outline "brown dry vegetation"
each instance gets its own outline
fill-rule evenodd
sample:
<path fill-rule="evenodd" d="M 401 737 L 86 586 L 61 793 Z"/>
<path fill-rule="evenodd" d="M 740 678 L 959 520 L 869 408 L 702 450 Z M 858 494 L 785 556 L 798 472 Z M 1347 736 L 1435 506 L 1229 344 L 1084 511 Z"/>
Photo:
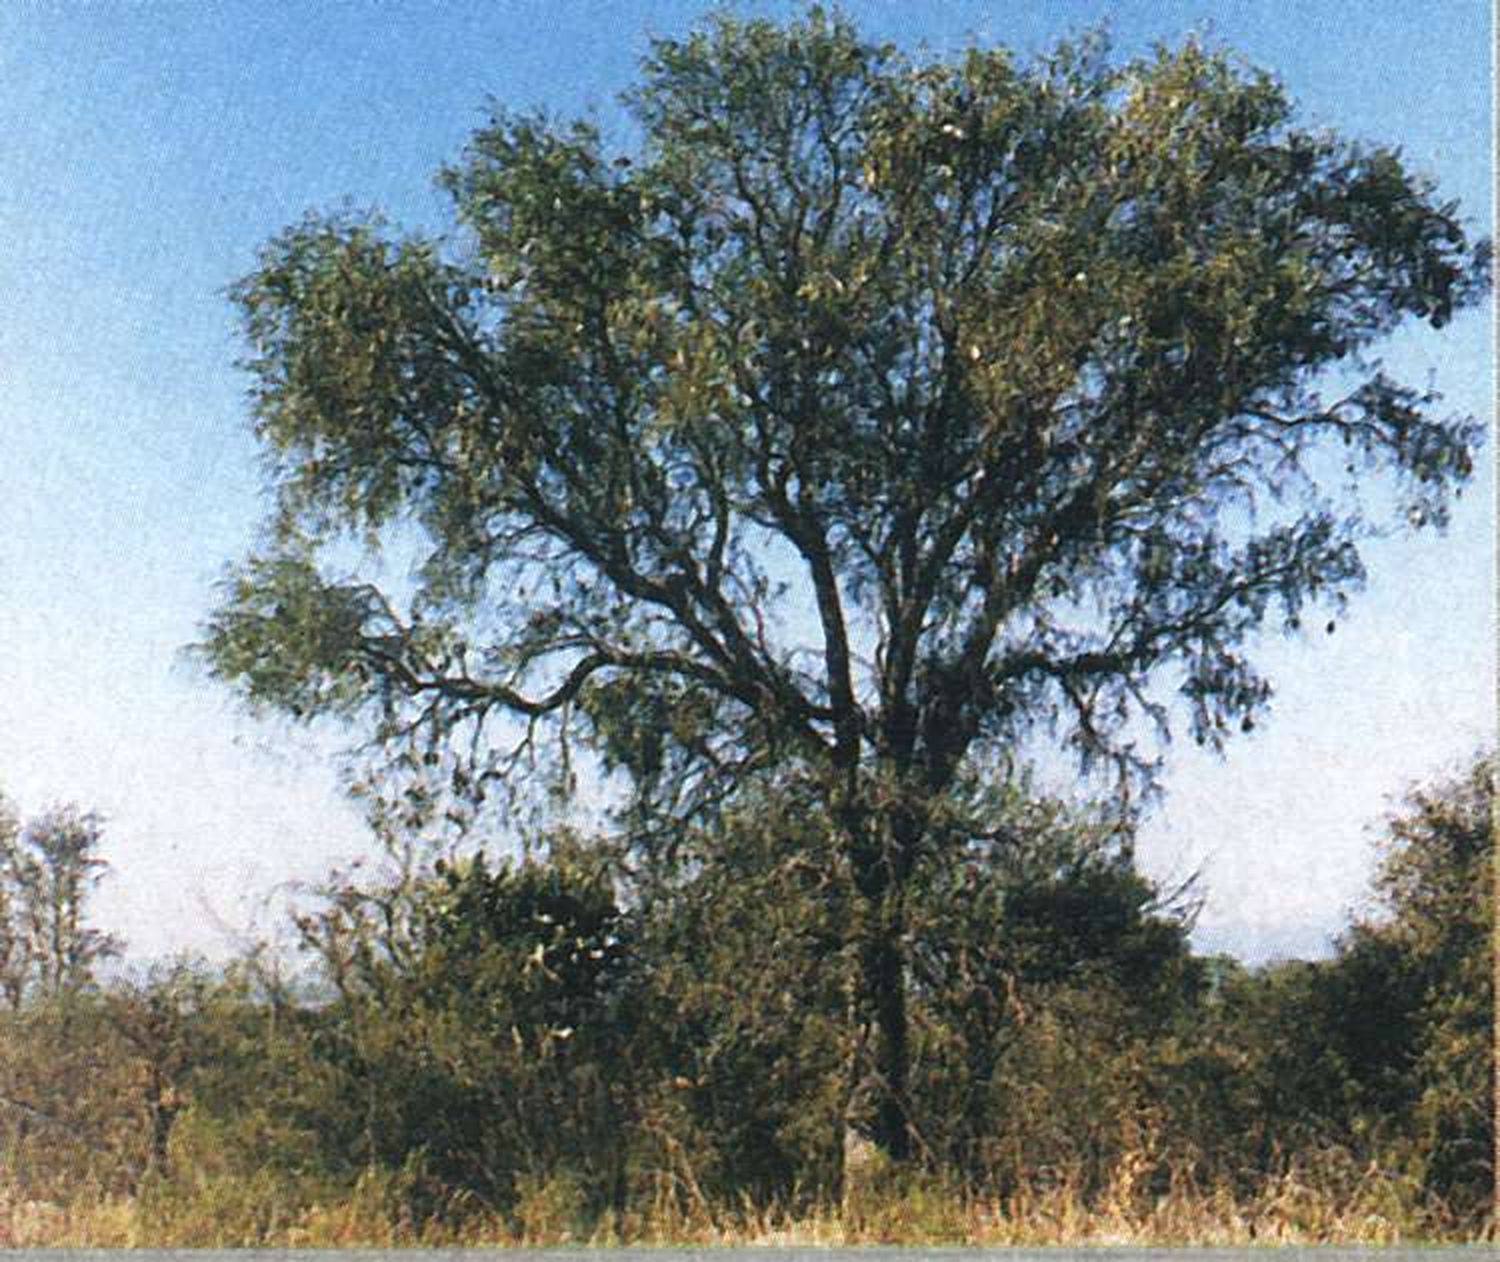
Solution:
<path fill-rule="evenodd" d="M 17 935 L 11 1003 L 0 1011 L 0 1246 L 394 1246 L 524 1244 L 1171 1244 L 1472 1242 L 1493 1239 L 1492 761 L 1453 782 L 1417 794 L 1391 826 L 1377 888 L 1384 909 L 1347 931 L 1333 960 L 1247 968 L 1190 952 L 1181 920 L 1074 820 L 1037 839 L 1037 850 L 1073 860 L 1009 874 L 994 904 L 979 885 L 958 901 L 939 880 L 931 938 L 945 947 L 924 960 L 913 1032 L 915 1160 L 895 1164 L 862 1138 L 858 1096 L 845 1090 L 852 1030 L 841 1018 L 838 956 L 813 966 L 827 906 L 798 895 L 801 872 L 763 864 L 775 816 L 724 842 L 736 869 L 647 908 L 620 907 L 598 853 L 560 839 L 549 856 L 519 867 L 456 865 L 359 887 L 337 876 L 300 922 L 306 965 L 295 985 L 263 955 L 222 967 L 181 963 L 103 983 L 84 969 L 26 968 L 28 938 Z"/>
<path fill-rule="evenodd" d="M 528 1186 L 505 1215 L 468 1206 L 461 1199 L 419 1222 L 401 1176 L 367 1172 L 351 1188 L 319 1197 L 311 1186 L 289 1186 L 271 1177 L 206 1175 L 128 1196 L 77 1191 L 71 1201 L 18 1200 L 0 1206 L 0 1247 L 449 1247 L 582 1245 L 825 1246 L 878 1244 L 1000 1246 L 1043 1245 L 1268 1245 L 1458 1243 L 1494 1239 L 1494 1220 L 1460 1222 L 1428 1202 L 1410 1181 L 1353 1166 L 1346 1154 L 1325 1153 L 1294 1159 L 1247 1194 L 1225 1183 L 1202 1187 L 1190 1173 L 1172 1176 L 1165 1194 L 1149 1191 L 1151 1157 L 1126 1153 L 1103 1192 L 1090 1197 L 1065 1172 L 1028 1183 L 1000 1201 L 967 1196 L 928 1178 L 893 1180 L 863 1189 L 840 1206 L 820 1205 L 802 1210 L 685 1204 L 669 1177 L 636 1208 L 596 1220 L 583 1211 L 576 1188 L 566 1178 Z"/>

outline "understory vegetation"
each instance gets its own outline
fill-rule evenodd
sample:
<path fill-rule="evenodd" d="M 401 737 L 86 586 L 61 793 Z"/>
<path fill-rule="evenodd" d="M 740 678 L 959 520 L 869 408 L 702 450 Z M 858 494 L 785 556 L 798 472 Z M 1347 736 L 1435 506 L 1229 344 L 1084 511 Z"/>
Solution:
<path fill-rule="evenodd" d="M 1493 1239 L 1492 759 L 1457 780 L 1416 793 L 1386 828 L 1375 910 L 1346 930 L 1332 959 L 1250 967 L 1189 949 L 1190 893 L 1160 890 L 1133 869 L 1128 836 L 1090 815 L 1021 798 L 994 802 L 994 834 L 949 855 L 913 885 L 912 1160 L 897 1165 L 867 1140 L 869 1083 L 854 1080 L 862 1028 L 850 1015 L 854 968 L 838 926 L 849 900 L 816 813 L 794 800 L 767 800 L 712 839 L 716 863 L 694 864 L 690 835 L 670 876 L 631 869 L 598 840 L 558 835 L 518 859 L 472 852 L 428 861 L 392 842 L 384 875 L 334 874 L 297 917 L 295 955 L 264 949 L 226 965 L 180 960 L 145 968 L 103 967 L 120 946 L 86 925 L 87 895 L 104 872 L 99 821 L 75 811 L 1 821 L 0 1236 L 6 1244 L 203 1246 L 542 1243 L 1218 1243 Z"/>

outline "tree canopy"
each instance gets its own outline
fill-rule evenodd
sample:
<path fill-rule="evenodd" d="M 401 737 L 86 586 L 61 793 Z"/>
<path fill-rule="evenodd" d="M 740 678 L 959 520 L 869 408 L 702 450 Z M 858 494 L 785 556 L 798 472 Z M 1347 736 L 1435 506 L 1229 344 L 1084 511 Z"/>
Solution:
<path fill-rule="evenodd" d="M 1214 745 L 1257 720 L 1270 690 L 1251 660 L 1256 633 L 1333 614 L 1362 578 L 1359 543 L 1389 517 L 1432 525 L 1469 472 L 1479 428 L 1383 372 L 1371 348 L 1406 319 L 1442 324 L 1486 290 L 1489 248 L 1398 154 L 1301 127 L 1277 82 L 1193 41 L 1118 65 L 1087 41 L 1025 65 L 1001 48 L 973 48 L 954 61 L 917 61 L 816 10 L 788 26 L 718 17 L 686 39 L 655 42 L 628 103 L 642 135 L 638 151 L 614 153 L 594 124 L 499 113 L 443 176 L 457 222 L 444 239 L 398 234 L 374 216 L 311 216 L 272 240 L 235 292 L 250 347 L 254 413 L 275 496 L 265 546 L 231 573 L 202 645 L 213 670 L 253 701 L 302 717 L 335 714 L 361 722 L 376 745 L 460 790 L 535 782 L 526 757 L 587 749 L 625 776 L 639 833 L 718 809 L 748 782 L 790 776 L 813 786 L 833 822 L 851 883 L 879 1102 L 869 1129 L 894 1156 L 905 1154 L 905 891 L 922 854 L 984 831 L 973 782 L 1028 739 L 1045 738 L 1149 780 L 1140 719 Z M 369 556 L 384 546 L 420 553 L 409 582 L 381 585 Z"/>

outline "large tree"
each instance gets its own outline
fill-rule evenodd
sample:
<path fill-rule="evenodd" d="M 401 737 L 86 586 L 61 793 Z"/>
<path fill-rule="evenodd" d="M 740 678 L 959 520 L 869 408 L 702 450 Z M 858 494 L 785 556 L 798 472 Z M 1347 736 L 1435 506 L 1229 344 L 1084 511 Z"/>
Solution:
<path fill-rule="evenodd" d="M 1120 65 L 1086 42 L 1024 66 L 1003 49 L 975 48 L 953 62 L 915 61 L 818 12 L 787 26 L 719 18 L 686 39 L 656 41 L 629 105 L 642 140 L 633 155 L 612 154 L 594 125 L 502 114 L 443 176 L 458 226 L 441 240 L 397 235 L 374 217 L 310 217 L 272 241 L 236 292 L 250 343 L 257 431 L 271 464 L 275 504 L 265 547 L 231 574 L 203 642 L 213 669 L 254 701 L 303 717 L 334 713 L 365 722 L 375 743 L 412 768 L 437 767 L 458 786 L 535 780 L 530 756 L 587 748 L 627 775 L 639 827 L 722 806 L 748 780 L 775 774 L 817 786 L 851 884 L 876 1138 L 895 1157 L 906 1154 L 906 893 L 920 855 L 967 833 L 961 809 L 986 764 L 1038 737 L 1149 778 L 1147 732 L 1180 723 L 1209 744 L 1255 720 L 1270 691 L 1247 657 L 1259 630 L 1329 616 L 1361 578 L 1359 541 L 1385 518 L 1441 523 L 1447 496 L 1468 475 L 1478 428 L 1383 373 L 1366 351 L 1408 317 L 1440 324 L 1484 291 L 1489 250 L 1394 152 L 1299 128 L 1277 83 L 1193 42 Z M 409 581 L 380 584 L 368 548 L 419 558 Z"/>

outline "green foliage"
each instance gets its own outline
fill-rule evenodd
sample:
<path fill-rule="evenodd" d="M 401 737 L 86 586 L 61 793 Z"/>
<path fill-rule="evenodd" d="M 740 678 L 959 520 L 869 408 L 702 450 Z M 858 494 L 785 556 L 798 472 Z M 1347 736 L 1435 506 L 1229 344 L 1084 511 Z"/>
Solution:
<path fill-rule="evenodd" d="M 1480 758 L 1462 777 L 1411 793 L 1405 813 L 1392 819 L 1376 887 L 1386 914 L 1382 919 L 1357 925 L 1342 946 L 1340 967 L 1377 952 L 1391 961 L 1384 986 L 1354 991 L 1347 1011 L 1363 1016 L 1372 1007 L 1394 1034 L 1372 1043 L 1379 1053 L 1354 1076 L 1381 1104 L 1401 1110 L 1419 1155 L 1415 1168 L 1427 1189 L 1472 1212 L 1488 1203 L 1495 1190 L 1495 994 L 1494 990 L 1495 896 L 1494 838 L 1496 758 Z"/>
<path fill-rule="evenodd" d="M 1489 249 L 1393 152 L 1302 129 L 1277 83 L 1193 42 L 1116 65 L 1088 41 L 1022 66 L 1006 50 L 974 48 L 950 62 L 913 61 L 819 10 L 785 26 L 720 16 L 686 39 L 655 42 L 629 105 L 643 133 L 638 154 L 610 154 L 593 126 L 498 115 L 443 176 L 457 224 L 451 240 L 400 238 L 374 218 L 312 216 L 272 241 L 235 292 L 249 345 L 256 429 L 274 472 L 271 546 L 229 576 L 201 647 L 213 671 L 253 701 L 299 716 L 355 719 L 399 768 L 465 796 L 570 787 L 576 750 L 625 775 L 626 822 L 644 838 L 744 803 L 768 771 L 813 785 L 858 895 L 856 1009 L 872 1032 L 859 1073 L 883 1084 L 875 1130 L 896 1157 L 910 1152 L 907 910 L 925 853 L 980 826 L 948 827 L 979 771 L 1049 728 L 1087 765 L 1103 757 L 1149 781 L 1154 766 L 1128 737 L 1141 717 L 1215 745 L 1255 721 L 1270 694 L 1246 647 L 1266 625 L 1295 629 L 1309 607 L 1338 608 L 1362 578 L 1359 544 L 1381 515 L 1359 491 L 1383 474 L 1403 522 L 1442 522 L 1448 495 L 1469 475 L 1478 427 L 1382 372 L 1367 352 L 1409 318 L 1441 325 L 1487 290 Z M 403 598 L 333 564 L 351 536 L 421 554 Z M 1355 383 L 1338 399 L 1319 392 L 1332 368 Z M 1343 491 L 1324 476 L 1335 455 L 1352 477 Z"/>
<path fill-rule="evenodd" d="M 337 872 L 299 917 L 309 967 L 294 981 L 265 951 L 221 969 L 182 959 L 52 997 L 38 986 L 0 1016 L 0 1238 L 15 1244 L 284 1245 L 686 1242 L 1311 1242 L 1482 1239 L 1490 1211 L 1491 759 L 1461 779 L 1421 791 L 1391 824 L 1380 879 L 1381 913 L 1354 925 L 1332 960 L 1256 968 L 1191 956 L 1184 939 L 1191 906 L 1132 871 L 1129 835 L 1099 816 L 992 790 L 982 796 L 986 832 L 932 847 L 909 893 L 912 1162 L 896 1162 L 867 1142 L 879 1101 L 860 1073 L 860 943 L 846 927 L 866 910 L 846 856 L 812 786 L 764 784 L 745 811 L 680 836 L 673 860 L 647 872 L 618 848 L 562 835 L 518 863 L 475 855 L 362 876 Z"/>
<path fill-rule="evenodd" d="M 677 876 L 652 890 L 642 909 L 638 965 L 643 975 L 657 1086 L 645 1117 L 660 1163 L 679 1173 L 690 1168 L 693 1184 L 704 1197 L 799 1198 L 804 1205 L 831 1193 L 838 1183 L 854 1034 L 849 1017 L 854 964 L 846 948 L 847 922 L 854 900 L 826 821 L 804 796 L 767 794 L 711 832 L 683 837 Z"/>
<path fill-rule="evenodd" d="M 1463 777 L 1412 793 L 1406 811 L 1390 820 L 1376 886 L 1381 912 L 1350 927 L 1331 961 L 1282 963 L 1248 974 L 1236 969 L 1223 979 L 1205 1016 L 1206 1043 L 1195 1057 L 1198 1071 L 1221 1079 L 1216 1121 L 1196 1133 L 1217 1132 L 1214 1147 L 1263 1167 L 1276 1153 L 1337 1145 L 1407 1179 L 1456 1223 L 1479 1224 L 1492 1209 L 1494 1120 L 1493 859 L 1494 761 L 1493 756 L 1479 759 Z"/>
<path fill-rule="evenodd" d="M 63 1002 L 42 1002 L 0 1015 L 0 1158 L 14 1193 L 33 1199 L 55 1199 L 79 1187 L 91 1187 L 101 1196 L 130 1190 L 146 1164 L 136 1079 L 138 1064 L 122 1052 L 92 995 L 82 994 Z"/>
<path fill-rule="evenodd" d="M 336 877 L 326 888 L 322 904 L 299 919 L 302 937 L 332 995 L 313 1018 L 305 1051 L 325 1085 L 298 1100 L 294 1113 L 324 1146 L 324 1159 L 390 1168 L 412 1167 L 433 1197 L 463 1192 L 496 1209 L 512 1206 L 520 1190 L 563 1170 L 578 1179 L 596 1210 L 615 1196 L 624 1170 L 617 1142 L 632 1095 L 623 1073 L 636 1026 L 626 974 L 627 929 L 597 855 L 580 852 L 562 837 L 547 859 L 491 868 L 482 854 L 369 884 Z"/>
<path fill-rule="evenodd" d="M 1146 1094 L 1131 1058 L 1167 1037 L 1195 1003 L 1202 988 L 1201 964 L 1191 958 L 1186 939 L 1193 910 L 1184 890 L 1170 897 L 1133 869 L 1129 831 L 1049 804 L 1012 802 L 997 818 L 996 841 L 980 843 L 959 856 L 938 852 L 944 870 L 923 877 L 911 916 L 918 943 L 913 952 L 914 1015 L 919 1032 L 913 1087 L 924 1145 L 933 1164 L 978 1186 L 1016 1174 L 1015 1153 L 1037 1156 L 1040 1125 L 1055 1137 L 1076 1135 L 1061 1097 L 1077 1076 L 1035 1064 L 1052 1040 L 1062 1040 L 1071 1064 L 1094 1058 L 1102 1071 L 1087 1090 Z M 1081 1104 L 1074 1120 L 1128 1125 L 1133 1108 L 1098 1109 L 1096 1100 Z M 1115 1145 L 1091 1145 L 1099 1157 L 1121 1150 L 1119 1134 Z"/>
<path fill-rule="evenodd" d="M 793 1199 L 833 1197 L 849 1174 L 840 1165 L 874 1128 L 876 1093 L 861 1073 L 860 1042 L 877 1036 L 857 1012 L 858 936 L 848 930 L 863 908 L 834 828 L 805 795 L 767 795 L 711 833 L 691 837 L 679 857 L 689 875 L 653 892 L 645 907 L 638 962 L 648 973 L 654 1026 L 663 1032 L 660 1057 L 671 1086 L 650 1118 L 690 1158 L 696 1185 L 711 1200 L 732 1189 Z M 1110 1008 L 1112 1036 L 1123 1045 L 1161 1036 L 1201 985 L 1186 946 L 1186 913 L 1131 870 L 1121 829 L 1051 804 L 991 797 L 989 837 L 934 848 L 911 892 L 911 1123 L 930 1174 L 979 1186 L 992 1182 L 997 1152 L 1031 1134 L 1009 1093 L 1031 1019 L 1076 996 L 1081 1011 Z"/>

